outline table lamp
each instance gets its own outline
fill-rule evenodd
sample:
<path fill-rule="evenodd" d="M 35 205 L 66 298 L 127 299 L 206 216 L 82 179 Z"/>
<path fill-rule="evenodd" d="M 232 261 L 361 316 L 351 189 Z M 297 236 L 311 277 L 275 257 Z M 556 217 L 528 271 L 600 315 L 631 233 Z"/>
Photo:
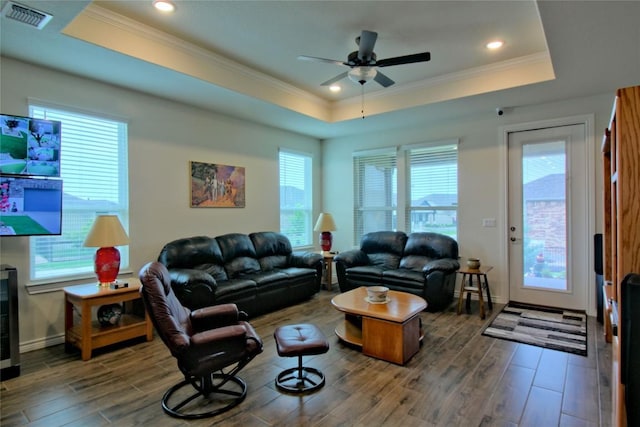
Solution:
<path fill-rule="evenodd" d="M 314 231 L 320 231 L 320 245 L 323 251 L 330 251 L 332 244 L 332 236 L 331 231 L 336 231 L 336 226 L 333 218 L 331 214 L 327 213 L 320 213 L 320 214 L 314 228 Z"/>
<path fill-rule="evenodd" d="M 94 258 L 95 264 L 95 272 L 101 286 L 107 286 L 116 281 L 119 272 L 120 264 L 120 252 L 115 246 L 125 245 L 129 243 L 129 239 L 118 218 L 117 215 L 98 215 L 91 229 L 84 242 L 84 247 L 98 247 Z"/>

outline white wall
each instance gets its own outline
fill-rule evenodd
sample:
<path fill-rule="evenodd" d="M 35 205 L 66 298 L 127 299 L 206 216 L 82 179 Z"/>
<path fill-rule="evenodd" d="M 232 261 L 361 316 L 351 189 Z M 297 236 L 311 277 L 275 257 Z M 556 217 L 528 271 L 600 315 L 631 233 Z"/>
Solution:
<path fill-rule="evenodd" d="M 508 290 L 507 269 L 505 264 L 507 245 L 505 202 L 506 159 L 501 126 L 526 123 L 595 113 L 595 137 L 590 140 L 595 159 L 596 173 L 593 177 L 595 193 L 595 212 L 591 213 L 597 231 L 601 230 L 601 200 L 602 188 L 600 148 L 604 129 L 608 126 L 614 93 L 575 99 L 552 104 L 516 108 L 498 118 L 493 107 L 488 105 L 486 111 L 473 117 L 458 118 L 452 117 L 445 121 L 430 122 L 428 116 L 420 127 L 398 129 L 389 132 L 365 134 L 323 141 L 323 185 L 324 209 L 335 216 L 338 230 L 334 234 L 334 249 L 340 251 L 354 247 L 352 206 L 353 192 L 352 151 L 456 138 L 460 139 L 459 154 L 459 183 L 458 240 L 461 257 L 477 256 L 484 264 L 495 266 L 489 274 L 492 296 L 500 302 L 508 302 Z M 482 218 L 497 218 L 497 228 L 482 228 Z M 593 275 L 593 266 L 591 262 L 587 267 Z M 595 314 L 595 302 L 589 313 Z M 364 119 L 374 120 L 375 116 Z"/>
<path fill-rule="evenodd" d="M 0 63 L 0 90 L 2 94 L 0 109 L 5 114 L 28 115 L 28 97 L 123 118 L 128 122 L 129 143 L 130 215 L 130 265 L 134 274 L 147 262 L 155 259 L 164 244 L 176 238 L 198 235 L 213 236 L 230 232 L 243 232 L 279 230 L 278 147 L 284 147 L 310 153 L 314 159 L 314 217 L 321 211 L 321 190 L 320 167 L 321 143 L 316 139 L 240 120 L 159 98 L 38 67 L 2 57 Z M 28 237 L 2 237 L 0 241 L 0 262 L 16 266 L 19 274 L 20 343 L 23 351 L 59 342 L 64 332 L 63 291 L 30 295 L 24 289 L 28 278 Z M 246 167 L 246 208 L 189 208 L 189 164 L 191 160 Z"/>

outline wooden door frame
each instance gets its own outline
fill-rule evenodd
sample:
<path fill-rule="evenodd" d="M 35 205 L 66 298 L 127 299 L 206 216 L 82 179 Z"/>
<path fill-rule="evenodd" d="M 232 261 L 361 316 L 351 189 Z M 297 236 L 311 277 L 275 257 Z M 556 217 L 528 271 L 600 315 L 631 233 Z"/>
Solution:
<path fill-rule="evenodd" d="M 498 238 L 503 242 L 500 246 L 500 256 L 504 268 L 500 269 L 500 282 L 502 286 L 503 303 L 508 302 L 510 290 L 509 281 L 509 246 L 507 242 L 508 238 L 509 207 L 508 202 L 508 142 L 510 133 L 577 124 L 585 125 L 585 143 L 587 144 L 586 165 L 587 176 L 594 177 L 587 182 L 587 204 L 588 208 L 587 225 L 589 236 L 593 236 L 595 232 L 596 212 L 596 171 L 595 167 L 596 149 L 599 154 L 599 147 L 595 147 L 594 130 L 595 114 L 586 114 L 584 115 L 573 116 L 537 121 L 505 125 L 499 127 L 499 147 L 500 175 L 499 179 L 502 190 L 502 211 L 500 217 L 503 226 L 498 229 Z M 595 279 L 595 273 L 592 268 L 594 252 L 593 245 L 589 245 L 588 249 L 589 269 L 589 280 L 587 294 L 587 315 L 596 316 Z M 591 241 L 593 237 L 588 237 L 587 241 Z M 588 291 L 593 287 L 593 292 Z"/>

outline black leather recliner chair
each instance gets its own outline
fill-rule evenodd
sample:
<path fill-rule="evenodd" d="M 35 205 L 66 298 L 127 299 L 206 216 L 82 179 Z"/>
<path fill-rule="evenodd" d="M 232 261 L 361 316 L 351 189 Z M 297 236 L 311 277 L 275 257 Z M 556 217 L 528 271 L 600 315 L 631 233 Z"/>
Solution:
<path fill-rule="evenodd" d="M 168 414 L 176 418 L 195 419 L 217 415 L 237 405 L 245 398 L 247 390 L 246 383 L 236 374 L 257 355 L 262 352 L 263 343 L 251 325 L 246 320 L 246 313 L 240 312 L 234 304 L 224 304 L 192 311 L 182 306 L 172 291 L 169 273 L 162 263 L 152 262 L 144 266 L 139 273 L 141 284 L 140 293 L 146 309 L 154 325 L 156 331 L 177 361 L 179 369 L 184 374 L 184 380 L 170 388 L 162 397 L 162 408 Z"/>
<path fill-rule="evenodd" d="M 407 292 L 423 297 L 427 302 L 427 311 L 441 311 L 452 303 L 455 288 L 456 272 L 459 268 L 457 242 L 451 237 L 437 233 L 421 232 L 412 233 L 408 235 L 403 232 L 387 231 L 367 233 L 361 240 L 360 249 L 343 252 L 334 257 L 340 290 L 344 292 L 362 286 L 382 285 L 392 290 Z"/>

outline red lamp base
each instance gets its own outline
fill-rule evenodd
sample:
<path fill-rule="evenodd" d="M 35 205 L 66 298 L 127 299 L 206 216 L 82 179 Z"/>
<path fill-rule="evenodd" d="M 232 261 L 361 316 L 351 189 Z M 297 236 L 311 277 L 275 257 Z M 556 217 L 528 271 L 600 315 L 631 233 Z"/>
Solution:
<path fill-rule="evenodd" d="M 118 249 L 114 247 L 104 247 L 97 250 L 94 260 L 95 260 L 95 272 L 101 285 L 108 285 L 116 281 L 119 272 L 120 264 L 120 253 Z"/>
<path fill-rule="evenodd" d="M 323 251 L 330 251 L 330 250 L 332 246 L 332 236 L 331 232 L 327 231 L 325 231 L 320 233 L 320 245 Z"/>

